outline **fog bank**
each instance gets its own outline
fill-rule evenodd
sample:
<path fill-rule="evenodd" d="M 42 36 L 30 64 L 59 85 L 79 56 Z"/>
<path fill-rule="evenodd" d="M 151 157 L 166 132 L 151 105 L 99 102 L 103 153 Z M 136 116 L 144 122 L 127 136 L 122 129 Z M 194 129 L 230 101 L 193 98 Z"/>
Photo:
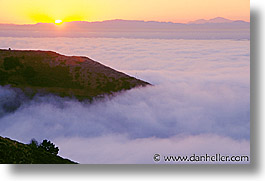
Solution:
<path fill-rule="evenodd" d="M 250 54 L 249 41 L 215 40 L 154 40 L 132 39 L 84 38 L 80 39 L 62 38 L 0 38 L 0 48 L 53 50 L 61 54 L 87 56 L 115 69 L 152 83 L 154 86 L 127 91 L 114 97 L 96 101 L 91 104 L 83 103 L 73 100 L 49 96 L 42 97 L 37 96 L 32 100 L 25 100 L 21 92 L 12 90 L 8 87 L 0 87 L 0 136 L 6 136 L 28 143 L 32 137 L 38 140 L 49 139 L 55 142 L 61 149 L 60 154 L 76 161 L 84 163 L 150 163 L 154 153 L 172 154 L 183 153 L 202 153 L 249 154 L 250 120 Z M 5 109 L 17 105 L 18 109 Z"/>

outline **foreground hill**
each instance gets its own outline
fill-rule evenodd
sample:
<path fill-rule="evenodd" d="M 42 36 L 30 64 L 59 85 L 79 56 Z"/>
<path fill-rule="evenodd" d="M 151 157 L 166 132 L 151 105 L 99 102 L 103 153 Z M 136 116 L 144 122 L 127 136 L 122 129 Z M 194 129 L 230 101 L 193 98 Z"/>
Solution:
<path fill-rule="evenodd" d="M 72 164 L 76 163 L 67 159 L 65 159 L 59 156 L 54 155 L 42 149 L 35 148 L 29 145 L 23 144 L 13 140 L 6 138 L 0 137 L 0 164 Z"/>
<path fill-rule="evenodd" d="M 66 56 L 50 51 L 31 51 L 9 50 L 0 50 L 0 85 L 10 85 L 14 87 L 22 89 L 26 94 L 33 97 L 36 93 L 41 94 L 47 94 L 52 93 L 62 97 L 74 97 L 80 100 L 88 99 L 92 100 L 93 98 L 107 94 L 111 94 L 115 92 L 132 89 L 132 88 L 145 86 L 150 84 L 127 75 L 105 66 L 86 57 L 72 56 Z"/>

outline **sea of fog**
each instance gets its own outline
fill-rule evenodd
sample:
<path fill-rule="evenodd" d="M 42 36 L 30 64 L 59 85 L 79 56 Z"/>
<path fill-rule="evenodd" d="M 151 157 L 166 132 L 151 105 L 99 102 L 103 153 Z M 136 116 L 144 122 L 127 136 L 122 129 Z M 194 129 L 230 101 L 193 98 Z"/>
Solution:
<path fill-rule="evenodd" d="M 102 38 L 0 38 L 0 48 L 40 50 L 51 50 L 66 55 L 78 55 L 87 56 L 105 65 L 151 83 L 155 86 L 130 90 L 111 98 L 107 98 L 90 104 L 51 96 L 47 97 L 36 97 L 32 100 L 24 100 L 19 94 L 8 87 L 0 87 L 0 135 L 27 143 L 33 138 L 39 140 L 48 139 L 55 143 L 60 149 L 60 155 L 81 163 L 154 163 L 153 156 L 156 152 L 162 155 L 220 154 L 229 155 L 250 155 L 250 42 L 246 40 L 239 41 L 233 40 L 182 40 Z M 6 106 L 18 101 L 22 103 L 19 109 L 14 112 L 6 112 Z"/>

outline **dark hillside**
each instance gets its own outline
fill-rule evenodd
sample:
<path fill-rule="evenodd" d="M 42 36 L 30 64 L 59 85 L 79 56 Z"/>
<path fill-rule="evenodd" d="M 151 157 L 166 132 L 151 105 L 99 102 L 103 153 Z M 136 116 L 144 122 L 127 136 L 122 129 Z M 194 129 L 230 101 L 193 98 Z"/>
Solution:
<path fill-rule="evenodd" d="M 0 50 L 0 85 L 10 85 L 13 87 L 20 88 L 33 97 L 36 93 L 43 94 L 52 93 L 64 97 L 75 97 L 80 100 L 89 99 L 106 94 L 132 89 L 132 88 L 145 86 L 150 84 L 132 77 L 103 65 L 86 57 L 70 56 L 64 56 L 54 52 L 48 51 L 30 51 L 8 50 Z"/>
<path fill-rule="evenodd" d="M 30 145 L 20 143 L 11 139 L 7 138 L 0 137 L 0 164 L 72 164 L 76 163 L 72 161 L 50 153 L 40 148 L 37 148 Z"/>

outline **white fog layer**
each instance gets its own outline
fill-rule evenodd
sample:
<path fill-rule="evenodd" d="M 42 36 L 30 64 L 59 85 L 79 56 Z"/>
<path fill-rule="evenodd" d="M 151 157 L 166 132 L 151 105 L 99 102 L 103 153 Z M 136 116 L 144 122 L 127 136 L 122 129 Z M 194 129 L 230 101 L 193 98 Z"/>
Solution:
<path fill-rule="evenodd" d="M 32 100 L 28 100 L 19 90 L 14 90 L 7 86 L 0 87 L 0 135 L 28 143 L 33 138 L 39 140 L 48 139 L 55 143 L 60 149 L 60 155 L 81 163 L 154 163 L 152 159 L 155 153 L 181 155 L 198 154 L 244 154 L 249 155 L 250 149 L 249 141 L 250 137 L 250 41 L 246 40 L 239 41 L 233 40 L 167 40 L 107 38 L 0 38 L 0 48 L 39 50 L 50 50 L 66 55 L 86 56 L 105 65 L 155 85 L 144 88 L 137 88 L 118 94 L 114 97 L 96 101 L 91 104 L 54 96 L 36 97 Z M 13 112 L 12 107 L 20 107 Z"/>

